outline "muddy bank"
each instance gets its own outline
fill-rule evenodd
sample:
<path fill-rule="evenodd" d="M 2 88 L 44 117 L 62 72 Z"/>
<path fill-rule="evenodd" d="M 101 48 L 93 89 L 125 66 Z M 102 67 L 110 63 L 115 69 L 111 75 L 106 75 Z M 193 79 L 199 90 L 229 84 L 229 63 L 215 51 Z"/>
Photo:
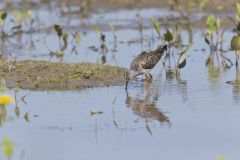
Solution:
<path fill-rule="evenodd" d="M 67 0 L 69 1 L 63 0 L 61 0 L 57 2 L 61 4 L 65 4 L 80 5 L 85 7 L 89 7 L 93 10 L 98 10 L 102 9 L 109 10 L 117 9 L 130 8 L 158 8 L 169 7 L 173 9 L 178 9 L 177 5 L 178 5 L 185 10 L 192 8 L 194 10 L 200 10 L 202 9 L 209 12 L 226 11 L 231 11 L 235 10 L 236 6 L 236 0 L 230 0 L 226 1 L 218 0 L 188 0 L 181 0 L 177 1 L 171 0 L 100 0 L 102 1 L 96 0 L 81 0 L 83 1 L 75 0 Z"/>
<path fill-rule="evenodd" d="M 37 90 L 78 90 L 87 88 L 100 86 L 119 85 L 125 82 L 123 75 L 124 75 L 124 70 L 123 68 L 106 65 L 87 63 L 80 63 L 76 64 L 70 63 L 57 63 L 42 61 L 16 61 L 12 62 L 0 61 L 0 77 L 5 79 L 7 86 L 10 88 L 14 87 L 17 82 L 19 83 L 20 87 L 24 89 Z"/>

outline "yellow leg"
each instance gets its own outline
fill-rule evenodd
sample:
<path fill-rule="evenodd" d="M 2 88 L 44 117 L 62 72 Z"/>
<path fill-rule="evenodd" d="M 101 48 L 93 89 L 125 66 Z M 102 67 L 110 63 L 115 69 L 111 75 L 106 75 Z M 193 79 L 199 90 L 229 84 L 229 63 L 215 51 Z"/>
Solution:
<path fill-rule="evenodd" d="M 154 78 L 152 76 L 151 79 L 152 88 L 154 88 Z"/>
<path fill-rule="evenodd" d="M 148 85 L 149 81 L 148 83 L 148 78 L 146 78 L 145 83 L 145 89 L 148 90 Z"/>

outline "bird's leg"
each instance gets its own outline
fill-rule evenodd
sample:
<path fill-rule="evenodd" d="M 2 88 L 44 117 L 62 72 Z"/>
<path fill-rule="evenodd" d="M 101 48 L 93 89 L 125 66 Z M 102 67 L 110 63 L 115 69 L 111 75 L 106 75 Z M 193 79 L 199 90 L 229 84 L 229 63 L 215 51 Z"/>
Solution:
<path fill-rule="evenodd" d="M 145 86 L 146 90 L 148 90 L 148 88 L 149 80 L 151 80 L 151 84 L 153 89 L 154 87 L 154 81 L 153 76 L 149 73 L 144 76 L 146 77 Z"/>
<path fill-rule="evenodd" d="M 149 84 L 148 79 L 148 75 L 146 73 L 145 78 L 146 76 L 145 85 L 145 89 L 148 90 L 148 82 Z"/>
<path fill-rule="evenodd" d="M 151 76 L 149 77 L 151 78 L 152 90 L 154 87 L 154 79 L 152 75 L 150 73 Z"/>

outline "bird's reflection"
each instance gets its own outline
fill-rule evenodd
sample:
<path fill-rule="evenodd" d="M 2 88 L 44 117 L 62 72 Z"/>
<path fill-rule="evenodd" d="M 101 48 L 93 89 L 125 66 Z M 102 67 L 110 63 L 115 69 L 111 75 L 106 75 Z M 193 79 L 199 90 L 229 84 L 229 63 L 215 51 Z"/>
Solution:
<path fill-rule="evenodd" d="M 185 80 L 179 80 L 177 86 L 178 93 L 180 94 L 183 102 L 187 102 L 188 100 L 188 88 L 187 81 Z"/>
<path fill-rule="evenodd" d="M 126 96 L 127 94 L 126 100 L 125 102 L 127 107 L 131 108 L 134 113 L 135 114 L 141 117 L 148 119 L 156 120 L 162 123 L 166 122 L 168 123 L 170 122 L 167 116 L 164 115 L 156 106 L 155 101 L 153 101 L 149 94 L 146 95 L 144 99 L 136 98 L 138 97 L 133 97 L 129 96 L 128 92 L 126 90 Z"/>
<path fill-rule="evenodd" d="M 240 84 L 236 84 L 238 83 L 232 85 L 232 91 L 233 99 L 234 103 L 239 104 L 240 102 Z"/>

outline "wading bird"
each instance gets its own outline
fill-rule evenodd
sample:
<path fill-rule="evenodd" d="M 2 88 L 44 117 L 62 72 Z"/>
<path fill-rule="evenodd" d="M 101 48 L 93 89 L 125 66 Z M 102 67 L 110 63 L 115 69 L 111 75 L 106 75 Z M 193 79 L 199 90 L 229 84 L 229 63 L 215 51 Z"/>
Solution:
<path fill-rule="evenodd" d="M 158 63 L 165 51 L 167 51 L 167 45 L 165 44 L 163 45 L 159 45 L 156 50 L 148 52 L 144 51 L 133 60 L 130 67 L 130 70 L 126 70 L 125 73 L 126 84 L 125 89 L 127 90 L 129 80 L 130 80 L 139 75 L 144 74 L 146 78 L 146 84 L 145 84 L 147 87 L 148 79 L 150 78 L 153 85 L 153 78 L 151 74 L 149 73 L 151 69 L 153 69 L 157 63 Z"/>

